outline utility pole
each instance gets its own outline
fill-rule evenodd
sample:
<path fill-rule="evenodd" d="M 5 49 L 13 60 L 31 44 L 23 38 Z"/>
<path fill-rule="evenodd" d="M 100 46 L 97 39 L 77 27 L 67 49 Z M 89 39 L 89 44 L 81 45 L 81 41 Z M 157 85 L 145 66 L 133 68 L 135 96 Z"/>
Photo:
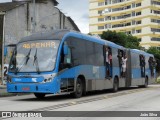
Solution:
<path fill-rule="evenodd" d="M 1 72 L 1 81 L 3 86 L 3 82 L 5 81 L 3 81 L 4 77 L 4 72 L 3 74 L 4 70 L 4 53 L 5 39 L 5 30 L 4 32 L 5 28 L 5 13 L 3 16 L 3 35 L 2 48 L 2 59 Z"/>

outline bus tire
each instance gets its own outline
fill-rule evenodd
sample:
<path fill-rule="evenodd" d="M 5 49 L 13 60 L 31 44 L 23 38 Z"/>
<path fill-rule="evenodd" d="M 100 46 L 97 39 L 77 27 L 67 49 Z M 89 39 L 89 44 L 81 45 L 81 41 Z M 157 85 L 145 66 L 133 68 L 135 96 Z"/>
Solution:
<path fill-rule="evenodd" d="M 43 93 L 34 93 L 35 97 L 39 99 L 43 99 L 45 96 L 45 94 Z"/>
<path fill-rule="evenodd" d="M 82 96 L 83 90 L 83 84 L 81 79 L 79 77 L 76 82 L 76 90 L 73 94 L 73 97 L 76 98 L 80 98 Z"/>
<path fill-rule="evenodd" d="M 113 92 L 117 92 L 118 90 L 119 85 L 118 82 L 118 78 L 116 76 L 114 79 L 113 88 Z"/>

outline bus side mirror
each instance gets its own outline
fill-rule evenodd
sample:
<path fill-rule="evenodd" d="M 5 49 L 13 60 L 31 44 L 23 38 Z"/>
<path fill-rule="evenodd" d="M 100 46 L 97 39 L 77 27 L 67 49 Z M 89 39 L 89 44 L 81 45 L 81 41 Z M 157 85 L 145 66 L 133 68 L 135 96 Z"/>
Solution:
<path fill-rule="evenodd" d="M 68 55 L 68 45 L 64 45 L 63 49 L 64 55 Z"/>

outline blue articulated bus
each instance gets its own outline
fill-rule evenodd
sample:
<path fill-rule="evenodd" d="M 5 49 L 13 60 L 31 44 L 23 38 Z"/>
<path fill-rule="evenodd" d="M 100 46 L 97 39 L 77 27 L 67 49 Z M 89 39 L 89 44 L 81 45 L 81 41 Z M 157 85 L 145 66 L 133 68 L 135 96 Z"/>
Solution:
<path fill-rule="evenodd" d="M 47 94 L 52 94 L 69 93 L 74 95 L 74 97 L 79 98 L 88 91 L 108 89 L 113 89 L 113 91 L 117 91 L 120 87 L 128 87 L 134 85 L 142 86 L 147 86 L 150 81 L 154 76 L 150 71 L 151 71 L 148 64 L 148 60 L 151 56 L 154 60 L 154 56 L 141 51 L 127 49 L 111 42 L 68 30 L 58 30 L 56 31 L 51 31 L 44 33 L 38 33 L 22 38 L 16 46 L 10 61 L 8 76 L 7 81 L 7 91 L 11 93 L 34 93 L 37 98 L 43 98 Z M 145 56 L 145 69 L 142 77 L 138 71 L 141 70 L 140 63 L 135 61 L 139 61 L 139 57 L 135 57 L 135 55 L 139 56 L 141 55 Z M 126 56 L 126 60 L 124 56 Z"/>

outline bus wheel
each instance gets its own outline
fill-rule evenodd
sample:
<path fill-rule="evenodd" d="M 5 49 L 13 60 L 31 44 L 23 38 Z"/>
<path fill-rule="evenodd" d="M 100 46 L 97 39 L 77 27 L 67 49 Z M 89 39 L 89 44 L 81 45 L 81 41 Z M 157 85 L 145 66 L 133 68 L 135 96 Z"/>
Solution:
<path fill-rule="evenodd" d="M 115 76 L 114 81 L 113 88 L 113 92 L 117 92 L 118 90 L 118 80 Z"/>
<path fill-rule="evenodd" d="M 39 99 L 41 99 L 45 97 L 45 94 L 43 93 L 34 93 L 35 97 Z"/>
<path fill-rule="evenodd" d="M 82 96 L 83 90 L 83 86 L 82 81 L 79 77 L 76 82 L 76 90 L 73 95 L 75 98 L 80 98 Z"/>

